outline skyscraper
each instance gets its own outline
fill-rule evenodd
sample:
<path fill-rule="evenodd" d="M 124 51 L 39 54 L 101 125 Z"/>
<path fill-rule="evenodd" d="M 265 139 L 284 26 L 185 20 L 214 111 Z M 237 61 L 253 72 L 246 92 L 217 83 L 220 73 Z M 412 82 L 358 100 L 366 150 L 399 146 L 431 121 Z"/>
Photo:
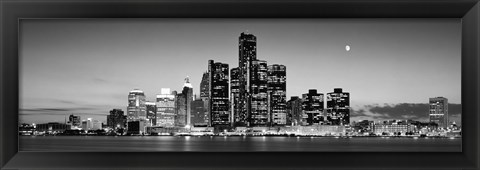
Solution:
<path fill-rule="evenodd" d="M 144 92 L 138 89 L 133 89 L 135 90 L 130 91 L 128 97 L 127 117 L 127 121 L 144 120 L 146 119 L 146 107 L 145 103 L 146 101 L 145 97 Z"/>
<path fill-rule="evenodd" d="M 234 104 L 239 110 L 236 111 L 239 118 L 240 118 L 239 123 L 243 123 L 248 125 L 250 123 L 251 93 L 250 94 L 251 86 L 251 80 L 253 73 L 252 69 L 253 61 L 257 61 L 256 52 L 256 43 L 257 41 L 255 36 L 246 32 L 240 34 L 239 41 L 239 62 L 238 73 L 239 91 L 238 100 Z M 246 120 L 242 120 L 241 118 L 247 118 Z"/>
<path fill-rule="evenodd" d="M 306 117 L 306 125 L 323 124 L 324 120 L 324 115 L 323 117 L 324 109 L 324 95 L 321 93 L 317 93 L 317 89 L 310 89 L 308 93 L 302 95 L 302 105 L 303 117 Z"/>
<path fill-rule="evenodd" d="M 87 118 L 87 127 L 86 125 L 88 131 L 89 130 L 96 130 L 94 129 L 93 128 L 93 119 L 91 118 Z"/>
<path fill-rule="evenodd" d="M 69 116 L 68 123 L 66 124 L 71 125 L 71 128 L 81 128 L 81 118 L 80 116 L 76 116 L 72 114 Z"/>
<path fill-rule="evenodd" d="M 269 103 L 268 101 L 269 114 L 272 120 L 271 122 L 275 125 L 287 125 L 286 100 L 286 67 L 283 65 L 274 64 L 268 66 L 268 91 Z"/>
<path fill-rule="evenodd" d="M 333 125 L 348 125 L 350 122 L 350 102 L 349 97 L 350 97 L 348 92 L 343 92 L 341 88 L 335 88 L 334 91 L 335 92 L 327 93 L 327 120 L 328 124 Z"/>
<path fill-rule="evenodd" d="M 210 117 L 211 125 L 214 126 L 224 126 L 230 124 L 229 101 L 229 69 L 228 64 L 223 63 L 219 62 L 214 62 L 213 60 L 209 60 L 208 69 L 209 76 L 210 82 L 210 93 L 209 91 L 210 104 L 209 109 L 211 113 Z"/>
<path fill-rule="evenodd" d="M 209 97 L 209 93 L 210 89 L 209 87 L 210 83 L 209 82 L 210 80 L 208 71 L 204 73 L 203 74 L 202 79 L 200 85 L 200 98 L 203 102 L 204 106 L 203 105 L 205 112 L 205 116 L 204 117 L 207 122 L 208 126 L 210 124 L 209 117 L 210 117 L 209 104 L 210 100 Z"/>
<path fill-rule="evenodd" d="M 270 67 L 272 71 L 270 73 L 272 86 L 269 90 L 268 66 L 266 61 L 257 59 L 257 37 L 247 32 L 242 32 L 239 38 L 239 67 L 231 70 L 232 80 L 231 89 L 232 87 L 232 110 L 235 116 L 234 121 L 237 126 L 247 125 L 248 126 L 267 126 L 272 124 L 282 125 L 286 125 L 286 81 L 285 66 L 281 65 L 273 65 Z"/>
<path fill-rule="evenodd" d="M 101 121 L 89 118 L 89 120 L 88 120 L 91 124 L 91 129 L 88 130 L 98 130 L 102 129 L 102 123 Z"/>
<path fill-rule="evenodd" d="M 230 88 L 231 93 L 230 98 L 231 106 L 231 110 L 233 117 L 233 121 L 235 126 L 246 126 L 247 124 L 247 115 L 245 114 L 239 114 L 241 113 L 241 109 L 239 105 L 240 90 L 239 73 L 239 68 L 232 68 L 230 72 Z"/>
<path fill-rule="evenodd" d="M 189 81 L 189 77 L 187 76 L 185 79 L 184 87 L 183 88 L 182 93 L 185 98 L 185 103 L 186 121 L 186 125 L 191 125 L 191 104 L 194 99 L 193 92 L 193 87 Z"/>
<path fill-rule="evenodd" d="M 176 96 L 171 93 L 169 88 L 162 88 L 161 90 L 161 94 L 157 95 L 156 98 L 156 102 L 157 112 L 156 116 L 157 120 L 157 126 L 168 127 L 173 127 L 175 124 L 175 97 Z"/>
<path fill-rule="evenodd" d="M 177 95 L 175 95 L 175 126 L 179 127 L 183 127 L 187 125 L 187 121 L 186 117 L 187 115 L 186 96 L 182 93 L 176 93 L 176 91 L 173 92 Z"/>
<path fill-rule="evenodd" d="M 185 82 L 182 90 L 181 93 L 176 94 L 175 101 L 175 126 L 182 127 L 189 125 L 191 125 L 191 103 L 193 100 L 193 90 L 192 86 L 189 81 L 189 77 L 187 77 L 186 79 L 185 77 Z"/>
<path fill-rule="evenodd" d="M 287 124 L 296 125 L 301 125 L 306 124 L 306 120 L 307 119 L 303 118 L 302 107 L 302 99 L 297 96 L 291 96 L 291 98 L 287 103 Z"/>
<path fill-rule="evenodd" d="M 147 117 L 148 121 L 147 123 L 151 126 L 157 125 L 156 124 L 156 111 L 157 113 L 156 103 L 154 102 L 146 102 L 145 105 L 146 103 Z"/>
<path fill-rule="evenodd" d="M 191 108 L 191 124 L 194 126 L 207 126 L 208 120 L 206 117 L 208 116 L 206 114 L 205 116 L 205 111 L 204 104 L 203 100 L 199 99 L 195 99 L 197 100 L 192 101 Z"/>
<path fill-rule="evenodd" d="M 434 98 L 429 98 L 429 103 L 430 107 L 429 112 L 429 118 L 430 122 L 434 122 L 438 124 L 438 127 L 447 128 L 449 123 L 448 116 L 448 99 L 443 97 L 436 97 Z"/>
<path fill-rule="evenodd" d="M 114 110 L 110 110 L 110 114 L 108 115 L 107 116 L 107 127 L 109 127 L 113 129 L 122 129 L 126 127 L 127 118 L 124 114 L 124 113 L 125 112 L 120 109 L 112 109 Z"/>
<path fill-rule="evenodd" d="M 250 126 L 267 126 L 271 122 L 270 118 L 271 118 L 268 112 L 268 89 L 267 70 L 268 72 L 267 62 L 262 60 L 256 60 L 252 62 L 252 68 L 251 70 L 252 74 L 250 86 L 250 102 L 247 102 L 247 109 L 251 110 L 249 111 L 250 116 L 249 118 L 250 120 Z"/>

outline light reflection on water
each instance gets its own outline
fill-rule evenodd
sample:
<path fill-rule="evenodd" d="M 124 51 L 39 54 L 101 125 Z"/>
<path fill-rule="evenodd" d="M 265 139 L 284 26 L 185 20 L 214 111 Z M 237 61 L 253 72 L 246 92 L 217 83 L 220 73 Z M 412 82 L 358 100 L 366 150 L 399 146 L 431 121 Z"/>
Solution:
<path fill-rule="evenodd" d="M 461 138 L 456 138 L 452 139 L 448 138 L 385 138 L 375 137 L 353 138 L 315 137 L 253 137 L 237 136 L 221 137 L 217 136 L 213 137 L 169 136 L 122 136 L 118 137 L 102 136 L 20 136 L 19 141 L 20 151 L 103 151 L 107 152 L 114 151 L 199 151 L 228 151 L 235 151 L 239 152 L 252 151 L 351 151 L 372 151 L 383 152 L 387 151 L 410 152 L 461 152 Z"/>

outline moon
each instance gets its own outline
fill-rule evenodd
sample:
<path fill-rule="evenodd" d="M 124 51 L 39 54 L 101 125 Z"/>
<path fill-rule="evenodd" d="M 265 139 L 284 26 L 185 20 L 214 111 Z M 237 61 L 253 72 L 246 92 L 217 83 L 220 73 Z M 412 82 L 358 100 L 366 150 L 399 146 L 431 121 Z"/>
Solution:
<path fill-rule="evenodd" d="M 350 46 L 348 45 L 345 46 L 346 51 L 350 51 Z"/>

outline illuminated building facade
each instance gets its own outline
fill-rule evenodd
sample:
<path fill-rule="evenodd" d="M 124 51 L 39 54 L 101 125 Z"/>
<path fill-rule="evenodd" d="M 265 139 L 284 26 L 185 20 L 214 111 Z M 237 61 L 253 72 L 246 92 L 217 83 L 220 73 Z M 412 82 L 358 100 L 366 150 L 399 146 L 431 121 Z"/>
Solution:
<path fill-rule="evenodd" d="M 408 132 L 412 132 L 416 130 L 414 126 L 409 124 L 375 124 L 373 127 L 373 133 L 377 135 L 387 134 L 390 135 L 394 135 L 398 133 L 402 134 L 403 135 Z"/>
<path fill-rule="evenodd" d="M 208 115 L 204 114 L 206 113 L 206 109 L 205 109 L 203 100 L 199 99 L 195 99 L 197 100 L 192 101 L 191 108 L 191 122 L 193 126 L 207 126 L 208 124 Z"/>
<path fill-rule="evenodd" d="M 238 123 L 241 124 L 249 124 L 251 119 L 250 115 L 251 101 L 251 82 L 253 75 L 253 61 L 257 61 L 256 52 L 257 51 L 256 46 L 257 41 L 256 37 L 252 34 L 244 32 L 240 34 L 239 41 L 239 62 L 238 73 L 239 91 L 238 100 L 234 101 L 234 105 L 239 109 L 235 111 L 238 118 L 239 118 Z"/>
<path fill-rule="evenodd" d="M 82 120 L 82 125 L 81 126 L 82 130 L 88 130 L 87 124 L 87 120 Z"/>
<path fill-rule="evenodd" d="M 269 114 L 271 117 L 271 122 L 275 125 L 287 125 L 286 97 L 286 67 L 283 65 L 274 64 L 268 66 L 268 97 L 268 104 Z"/>
<path fill-rule="evenodd" d="M 185 95 L 182 94 L 184 93 L 178 93 L 178 95 L 175 91 L 176 96 L 175 99 L 175 126 L 179 127 L 183 127 L 187 125 L 186 118 L 187 114 L 186 113 L 187 109 L 186 103 L 186 99 Z"/>
<path fill-rule="evenodd" d="M 302 105 L 303 103 L 301 99 L 297 96 L 291 96 L 290 100 L 287 103 L 287 124 L 290 125 L 294 125 L 294 126 L 306 124 L 306 119 L 303 118 L 302 114 Z"/>
<path fill-rule="evenodd" d="M 180 127 L 184 127 L 188 125 L 191 125 L 191 103 L 193 100 L 193 90 L 192 86 L 189 81 L 189 77 L 187 77 L 186 79 L 185 77 L 185 82 L 182 90 L 181 93 L 176 93 L 175 102 L 175 126 Z"/>
<path fill-rule="evenodd" d="M 434 122 L 438 124 L 438 127 L 445 128 L 447 128 L 449 124 L 448 115 L 448 99 L 443 97 L 437 97 L 433 98 L 430 98 L 429 101 L 430 108 L 429 109 L 429 118 L 430 122 Z"/>
<path fill-rule="evenodd" d="M 91 118 L 87 118 L 87 120 L 82 122 L 82 129 L 86 131 L 89 130 L 97 130 L 102 129 L 102 122 L 98 121 L 100 120 L 95 120 Z"/>
<path fill-rule="evenodd" d="M 206 114 L 205 118 L 207 122 L 207 124 L 210 124 L 209 118 L 210 113 L 209 108 L 209 101 L 210 103 L 209 94 L 210 89 L 209 87 L 210 83 L 208 82 L 210 81 L 209 77 L 209 73 L 208 72 L 204 72 L 202 78 L 200 85 L 200 99 L 203 101 L 205 113 Z"/>
<path fill-rule="evenodd" d="M 257 59 L 257 37 L 247 32 L 242 32 L 239 38 L 239 67 L 231 70 L 232 82 L 231 86 L 232 92 L 231 98 L 234 121 L 236 126 L 268 126 L 273 124 L 278 125 L 285 125 L 287 122 L 286 107 L 286 77 L 285 66 L 281 65 L 274 65 L 270 66 L 271 72 L 268 72 L 269 68 L 266 61 Z M 272 87 L 269 88 L 269 80 L 271 78 Z"/>
<path fill-rule="evenodd" d="M 156 103 L 154 102 L 145 102 L 146 106 L 147 114 L 146 112 L 148 123 L 151 127 L 152 126 L 156 125 L 156 111 L 157 113 Z"/>
<path fill-rule="evenodd" d="M 135 89 L 131 91 L 130 92 L 128 96 L 127 118 L 127 121 L 144 120 L 146 119 L 146 107 L 145 103 L 146 101 L 144 92 L 140 90 L 136 89 Z"/>
<path fill-rule="evenodd" d="M 230 98 L 231 106 L 231 110 L 233 117 L 233 121 L 235 126 L 246 126 L 247 122 L 247 115 L 245 114 L 240 114 L 241 112 L 240 103 L 239 105 L 240 94 L 239 69 L 240 68 L 232 68 L 230 71 L 230 89 L 231 93 Z"/>
<path fill-rule="evenodd" d="M 252 62 L 252 74 L 250 90 L 251 97 L 250 98 L 250 108 L 249 106 L 250 114 L 249 118 L 250 120 L 250 126 L 267 126 L 271 122 L 270 117 L 268 110 L 268 81 L 267 77 L 268 71 L 267 62 L 262 60 L 256 60 Z"/>
<path fill-rule="evenodd" d="M 348 92 L 343 92 L 341 88 L 335 88 L 334 91 L 335 92 L 327 93 L 327 112 L 326 119 L 327 117 L 326 123 L 330 125 L 348 125 L 350 122 L 350 97 Z"/>
<path fill-rule="evenodd" d="M 64 124 L 55 122 L 52 122 L 43 124 L 38 124 L 35 126 L 35 130 L 38 132 L 44 132 L 49 134 L 56 133 L 61 133 L 67 130 L 71 129 L 71 126 L 67 124 Z"/>
<path fill-rule="evenodd" d="M 302 118 L 304 118 L 306 122 L 302 122 L 303 124 L 301 125 L 320 125 L 324 124 L 324 118 L 323 114 L 324 110 L 324 94 L 320 93 L 319 92 L 318 94 L 316 89 L 310 89 L 308 93 L 302 95 Z"/>
<path fill-rule="evenodd" d="M 91 129 L 88 130 L 98 130 L 102 129 L 102 122 L 98 120 L 93 119 L 88 121 L 91 121 Z"/>
<path fill-rule="evenodd" d="M 113 129 L 122 129 L 126 127 L 126 124 L 127 118 L 124 114 L 124 111 L 120 109 L 112 109 L 114 110 L 110 110 L 109 115 L 107 115 L 107 127 L 109 127 Z"/>
<path fill-rule="evenodd" d="M 83 130 L 93 130 L 93 119 L 91 118 L 87 118 L 87 122 L 86 120 L 87 124 L 86 129 Z"/>
<path fill-rule="evenodd" d="M 162 88 L 161 90 L 161 94 L 157 95 L 156 98 L 156 104 L 157 110 L 156 119 L 157 126 L 168 127 L 173 127 L 175 124 L 175 95 L 171 93 L 169 88 Z"/>
<path fill-rule="evenodd" d="M 189 77 L 188 76 L 185 80 L 184 86 L 182 91 L 182 95 L 183 95 L 185 99 L 185 103 L 186 125 L 191 125 L 191 104 L 194 99 L 193 92 L 193 87 L 189 81 Z"/>
<path fill-rule="evenodd" d="M 210 90 L 209 95 L 210 101 L 209 105 L 211 126 L 224 126 L 230 124 L 229 99 L 229 68 L 228 64 L 223 63 L 219 62 L 214 62 L 213 60 L 209 60 L 208 69 L 210 84 Z"/>
<path fill-rule="evenodd" d="M 71 128 L 80 128 L 81 126 L 81 118 L 82 117 L 78 116 L 71 114 L 68 119 L 68 120 L 67 124 L 71 125 Z"/>

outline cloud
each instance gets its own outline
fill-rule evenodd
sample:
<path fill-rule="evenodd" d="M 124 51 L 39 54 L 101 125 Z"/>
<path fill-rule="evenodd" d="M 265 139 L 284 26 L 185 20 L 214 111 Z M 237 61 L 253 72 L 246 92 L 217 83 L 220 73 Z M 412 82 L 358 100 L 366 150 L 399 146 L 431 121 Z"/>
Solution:
<path fill-rule="evenodd" d="M 79 113 L 77 112 L 73 113 L 61 112 L 63 113 L 57 112 L 44 112 L 26 113 L 22 113 L 22 112 L 18 114 L 20 115 L 27 116 L 63 116 L 72 114 L 77 115 L 90 115 L 105 116 L 109 114 L 107 113 Z"/>
<path fill-rule="evenodd" d="M 351 112 L 352 117 L 360 117 L 358 116 L 373 118 L 378 118 L 383 117 L 386 115 L 379 113 L 374 113 L 368 110 L 369 108 L 367 107 L 365 107 L 365 109 L 354 110 L 354 109 L 351 110 L 352 114 Z M 367 110 L 365 110 L 366 108 Z"/>
<path fill-rule="evenodd" d="M 424 117 L 427 117 L 429 105 L 427 104 L 419 104 L 405 103 L 401 103 L 399 104 L 393 105 L 385 104 L 382 106 L 378 105 L 374 106 L 368 106 L 368 110 L 373 113 L 382 115 L 383 118 L 388 119 L 406 119 L 404 118 L 416 119 Z"/>
<path fill-rule="evenodd" d="M 410 103 L 388 104 L 382 104 L 384 105 L 378 104 L 366 105 L 356 110 L 352 109 L 352 115 L 351 113 L 352 118 L 357 119 L 356 117 L 368 118 L 374 120 L 378 120 L 401 119 L 426 120 L 427 120 L 429 111 L 429 104 L 425 103 Z M 449 117 L 455 118 L 460 116 L 462 112 L 462 108 L 461 104 L 449 104 Z"/>
<path fill-rule="evenodd" d="M 363 109 L 356 110 L 352 108 L 351 111 L 351 115 L 354 116 L 366 116 L 365 112 L 367 112 Z"/>
<path fill-rule="evenodd" d="M 72 114 L 79 115 L 105 115 L 109 114 L 107 112 L 103 113 L 97 109 L 86 107 L 74 107 L 70 108 L 23 108 L 19 109 L 19 115 L 29 116 L 33 115 L 40 116 L 59 116 Z"/>
<path fill-rule="evenodd" d="M 19 109 L 20 111 L 35 112 L 50 112 L 48 111 L 55 112 L 66 112 L 70 111 L 85 110 L 92 110 L 92 108 L 85 108 L 80 107 L 76 108 L 23 108 Z"/>
<path fill-rule="evenodd" d="M 53 101 L 66 104 L 77 104 L 77 103 L 67 100 L 53 99 Z"/>

